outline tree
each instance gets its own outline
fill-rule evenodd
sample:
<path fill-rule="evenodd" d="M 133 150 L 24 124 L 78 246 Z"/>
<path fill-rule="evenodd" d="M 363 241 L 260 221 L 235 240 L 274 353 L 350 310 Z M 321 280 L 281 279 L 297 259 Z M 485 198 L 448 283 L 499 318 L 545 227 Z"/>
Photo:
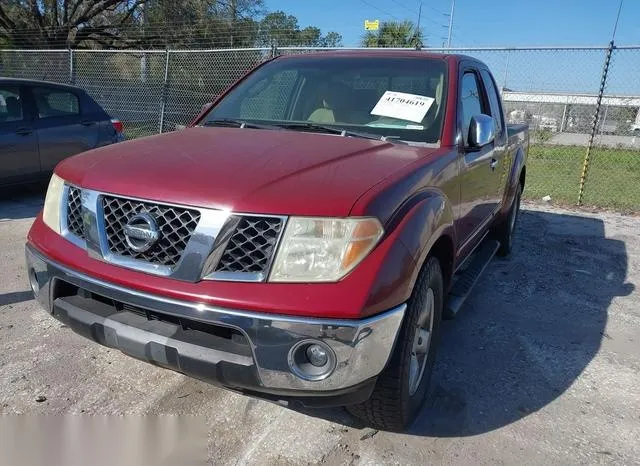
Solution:
<path fill-rule="evenodd" d="M 417 29 L 413 22 L 409 21 L 403 21 L 401 22 L 393 21 L 382 22 L 377 31 L 368 31 L 363 37 L 361 42 L 363 47 L 422 47 L 424 44 L 422 31 Z"/>
<path fill-rule="evenodd" d="M 259 24 L 259 32 L 258 44 L 262 46 L 269 46 L 273 45 L 281 47 L 294 46 L 321 47 L 336 47 L 340 45 L 342 41 L 341 35 L 333 31 L 324 36 L 319 28 L 312 26 L 307 27 L 301 30 L 299 27 L 297 18 L 292 15 L 288 15 L 281 11 L 278 11 L 267 14 Z"/>
<path fill-rule="evenodd" d="M 18 48 L 235 48 L 276 45 L 281 46 L 337 47 L 341 44 L 342 37 L 337 32 L 329 32 L 325 37 L 319 28 L 310 26 L 300 30 L 297 18 L 281 11 L 265 14 L 263 0 L 12 0 L 0 0 L 0 45 Z"/>
<path fill-rule="evenodd" d="M 266 15 L 259 25 L 260 33 L 259 37 L 260 45 L 265 46 L 275 45 L 280 46 L 293 46 L 296 39 L 296 32 L 300 32 L 297 19 L 294 15 L 288 15 L 280 10 Z"/>
<path fill-rule="evenodd" d="M 339 33 L 331 31 L 325 35 L 322 46 L 327 47 L 333 47 L 337 48 L 342 46 L 342 37 Z"/>
<path fill-rule="evenodd" d="M 0 4 L 0 38 L 7 40 L 16 48 L 48 47 L 54 48 L 75 47 L 88 41 L 101 45 L 111 45 L 120 38 L 118 29 L 132 23 L 139 14 L 139 7 L 148 0 L 3 0 Z"/>
<path fill-rule="evenodd" d="M 145 43 L 151 47 L 177 47 L 184 48 L 197 47 L 201 48 L 236 47 L 253 47 L 257 39 L 258 29 L 258 23 L 254 18 L 262 15 L 264 9 L 262 0 L 229 0 L 225 2 L 218 0 L 150 0 L 147 6 L 146 20 L 144 26 L 145 32 Z"/>
<path fill-rule="evenodd" d="M 63 48 L 96 47 L 121 48 L 147 46 L 253 46 L 257 38 L 257 23 L 254 18 L 263 15 L 263 0 L 39 0 L 0 0 L 0 40 L 5 39 L 15 48 Z"/>

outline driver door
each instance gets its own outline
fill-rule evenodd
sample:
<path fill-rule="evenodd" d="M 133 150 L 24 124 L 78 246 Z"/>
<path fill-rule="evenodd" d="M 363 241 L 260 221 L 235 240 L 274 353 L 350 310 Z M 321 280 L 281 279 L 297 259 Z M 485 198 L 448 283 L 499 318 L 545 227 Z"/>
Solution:
<path fill-rule="evenodd" d="M 482 238 L 487 225 L 492 218 L 496 207 L 496 187 L 499 175 L 494 143 L 492 142 L 478 149 L 469 147 L 468 138 L 471 119 L 478 114 L 492 115 L 487 96 L 479 72 L 475 67 L 463 65 L 460 75 L 459 84 L 458 117 L 461 134 L 459 149 L 460 165 L 460 201 L 456 228 L 460 239 L 459 254 L 466 254 L 468 250 L 473 249 Z"/>

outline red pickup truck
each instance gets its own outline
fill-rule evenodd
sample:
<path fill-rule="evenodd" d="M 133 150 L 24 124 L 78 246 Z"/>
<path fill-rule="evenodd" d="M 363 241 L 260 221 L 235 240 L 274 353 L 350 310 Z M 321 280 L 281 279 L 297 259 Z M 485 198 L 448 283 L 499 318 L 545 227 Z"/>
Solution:
<path fill-rule="evenodd" d="M 80 334 L 138 358 L 247 394 L 278 402 L 317 407 L 343 405 L 380 429 L 401 430 L 411 422 L 424 400 L 436 355 L 441 319 L 454 316 L 493 254 L 509 254 L 526 174 L 528 129 L 506 125 L 497 85 L 486 65 L 470 57 L 409 51 L 326 52 L 276 58 L 259 65 L 208 107 L 187 129 L 92 150 L 59 163 L 51 180 L 43 209 L 30 230 L 26 247 L 27 269 L 33 291 L 46 310 Z"/>

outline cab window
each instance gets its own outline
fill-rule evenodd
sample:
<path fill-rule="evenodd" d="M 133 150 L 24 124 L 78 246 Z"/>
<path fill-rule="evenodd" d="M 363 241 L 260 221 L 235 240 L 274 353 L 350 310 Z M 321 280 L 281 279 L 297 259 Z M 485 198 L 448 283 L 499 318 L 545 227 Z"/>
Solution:
<path fill-rule="evenodd" d="M 491 115 L 494 119 L 496 123 L 496 135 L 501 135 L 503 131 L 504 127 L 502 108 L 500 101 L 500 96 L 497 90 L 492 77 L 488 71 L 482 69 L 481 73 L 487 93 L 491 110 Z"/>
<path fill-rule="evenodd" d="M 0 123 L 9 122 L 22 121 L 24 117 L 23 101 L 21 100 L 19 87 L 15 86 L 0 86 Z"/>
<path fill-rule="evenodd" d="M 56 117 L 74 116 L 80 114 L 79 98 L 74 93 L 63 90 L 51 88 L 41 88 L 37 87 L 33 89 L 33 94 L 36 105 L 38 116 L 40 119 Z"/>
<path fill-rule="evenodd" d="M 480 86 L 475 72 L 469 71 L 464 73 L 461 83 L 460 97 L 460 101 L 462 117 L 462 133 L 465 145 L 466 147 L 468 137 L 471 119 L 475 116 L 484 113 L 483 109 L 481 93 L 480 92 Z"/>

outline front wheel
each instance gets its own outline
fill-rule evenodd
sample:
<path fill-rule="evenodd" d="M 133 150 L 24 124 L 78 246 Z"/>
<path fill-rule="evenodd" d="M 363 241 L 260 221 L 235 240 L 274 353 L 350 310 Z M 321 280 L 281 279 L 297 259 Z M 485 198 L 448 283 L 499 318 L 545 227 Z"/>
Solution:
<path fill-rule="evenodd" d="M 385 370 L 380 374 L 371 397 L 364 403 L 346 407 L 351 413 L 373 427 L 393 431 L 403 431 L 414 419 L 424 402 L 429 385 L 439 339 L 440 327 L 444 298 L 443 275 L 437 258 L 430 257 L 421 271 L 409 301 L 400 332 L 391 358 Z"/>

